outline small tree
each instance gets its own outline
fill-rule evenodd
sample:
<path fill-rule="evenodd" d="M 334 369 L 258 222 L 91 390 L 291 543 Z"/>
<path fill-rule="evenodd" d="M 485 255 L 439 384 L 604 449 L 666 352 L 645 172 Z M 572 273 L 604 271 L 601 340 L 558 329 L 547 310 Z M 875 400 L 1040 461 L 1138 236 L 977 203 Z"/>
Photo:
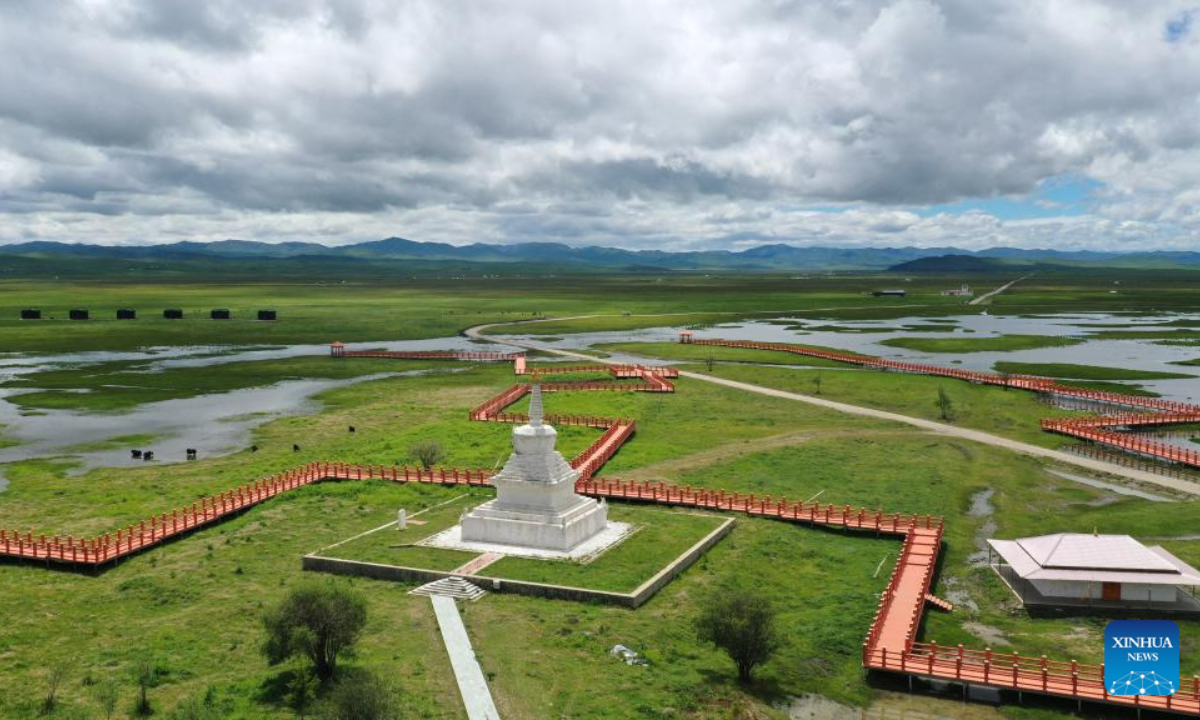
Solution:
<path fill-rule="evenodd" d="M 781 645 L 781 640 L 775 624 L 775 612 L 768 600 L 764 597 L 740 589 L 713 597 L 696 621 L 696 630 L 700 638 L 724 650 L 737 667 L 739 682 L 750 683 L 755 667 L 767 661 Z"/>
<path fill-rule="evenodd" d="M 710 353 L 707 357 L 705 362 L 707 370 L 710 372 L 714 369 L 715 361 L 714 356 Z"/>
<path fill-rule="evenodd" d="M 391 693 L 388 687 L 374 676 L 365 672 L 358 672 L 338 684 L 323 707 L 321 717 L 327 720 L 394 720 L 398 717 Z"/>
<path fill-rule="evenodd" d="M 53 714 L 57 706 L 57 691 L 62 679 L 64 673 L 64 669 L 62 665 L 54 665 L 50 670 L 48 682 L 47 692 L 43 700 L 41 711 L 41 715 L 48 715 Z"/>
<path fill-rule="evenodd" d="M 822 377 L 819 373 L 814 375 L 813 380 L 814 394 L 818 395 L 822 395 Z"/>
<path fill-rule="evenodd" d="M 338 656 L 350 653 L 366 622 L 366 603 L 360 596 L 342 588 L 332 585 L 305 584 L 294 589 L 276 606 L 265 613 L 263 620 L 267 635 L 262 649 L 272 666 L 294 656 L 302 656 L 309 659 L 318 678 L 326 680 L 336 676 Z"/>
<path fill-rule="evenodd" d="M 413 445 L 410 449 L 410 454 L 417 459 L 423 468 L 427 470 L 444 460 L 446 456 L 446 452 L 444 447 L 439 441 L 423 441 Z"/>
<path fill-rule="evenodd" d="M 95 689 L 95 697 L 103 712 L 106 720 L 111 720 L 116 710 L 119 698 L 118 687 L 116 683 L 110 680 L 106 680 Z"/>
<path fill-rule="evenodd" d="M 138 691 L 133 710 L 135 715 L 143 717 L 153 714 L 153 708 L 148 696 L 148 691 L 157 681 L 157 672 L 153 661 L 146 656 L 138 660 L 133 669 L 134 680 L 138 687 Z"/>
<path fill-rule="evenodd" d="M 943 387 L 939 386 L 938 391 L 938 395 L 936 404 L 939 409 L 940 417 L 943 421 L 952 421 L 954 416 L 954 408 L 952 400 L 946 392 Z"/>

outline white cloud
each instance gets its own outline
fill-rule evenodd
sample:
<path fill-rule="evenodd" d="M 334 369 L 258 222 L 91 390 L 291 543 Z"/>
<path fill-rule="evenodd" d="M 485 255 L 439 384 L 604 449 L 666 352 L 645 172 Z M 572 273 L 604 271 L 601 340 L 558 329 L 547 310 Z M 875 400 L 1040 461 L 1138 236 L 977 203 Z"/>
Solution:
<path fill-rule="evenodd" d="M 117 243 L 236 237 L 340 243 L 391 235 L 450 242 L 547 240 L 646 247 L 742 246 L 759 242 L 871 245 L 1186 247 L 1200 228 L 1200 72 L 1200 45 L 1192 31 L 1170 31 L 1187 10 L 1168 2 L 925 0 L 854 2 L 524 2 L 317 0 L 194 3 L 189 0 L 92 0 L 72 4 L 13 0 L 0 10 L 0 243 L 34 238 Z M 1064 172 L 1103 183 L 1090 214 L 1031 222 L 1000 220 L 985 213 L 917 215 L 913 209 L 965 199 L 1023 195 Z"/>

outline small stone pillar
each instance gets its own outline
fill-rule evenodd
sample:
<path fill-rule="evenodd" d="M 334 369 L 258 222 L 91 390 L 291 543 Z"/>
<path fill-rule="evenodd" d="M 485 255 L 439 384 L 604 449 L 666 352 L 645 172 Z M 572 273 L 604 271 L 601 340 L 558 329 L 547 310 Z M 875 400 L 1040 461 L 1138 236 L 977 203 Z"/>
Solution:
<path fill-rule="evenodd" d="M 407 525 L 407 514 L 405 508 L 398 509 L 397 520 L 397 524 L 398 530 L 405 530 Z"/>

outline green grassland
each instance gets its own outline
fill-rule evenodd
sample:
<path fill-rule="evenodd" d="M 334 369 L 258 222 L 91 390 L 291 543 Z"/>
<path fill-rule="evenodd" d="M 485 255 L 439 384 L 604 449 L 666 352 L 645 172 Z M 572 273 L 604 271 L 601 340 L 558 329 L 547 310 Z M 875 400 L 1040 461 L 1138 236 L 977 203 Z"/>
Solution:
<path fill-rule="evenodd" d="M 1067 346 L 1080 343 L 1082 339 L 1057 336 L 1023 335 L 1014 334 L 987 338 L 943 338 L 907 337 L 892 338 L 879 341 L 883 345 L 925 352 L 948 353 L 963 353 L 997 351 L 1012 351 Z"/>
<path fill-rule="evenodd" d="M 991 298 L 987 311 L 993 314 L 1016 314 L 1078 311 L 1141 314 L 1151 312 L 1195 310 L 1198 301 L 1195 292 L 1197 273 L 1193 270 L 1097 270 L 1088 272 L 1039 272 L 1022 280 L 1007 291 Z"/>
<path fill-rule="evenodd" d="M 954 409 L 953 423 L 1048 447 L 1059 447 L 1072 441 L 1067 438 L 1043 432 L 1038 423 L 1041 418 L 1077 414 L 1044 404 L 1032 393 L 961 382 L 950 379 L 861 369 L 839 363 L 831 363 L 838 370 L 826 371 L 816 368 L 755 367 L 748 361 L 754 357 L 776 364 L 773 357 L 806 359 L 784 353 L 667 343 L 623 343 L 618 345 L 606 344 L 597 347 L 670 360 L 689 360 L 699 351 L 730 350 L 730 354 L 722 357 L 714 353 L 713 375 L 809 395 L 820 393 L 822 398 L 890 411 L 930 420 L 941 421 L 937 400 L 938 389 L 942 388 L 950 395 Z M 1074 383 L 1086 386 L 1096 385 L 1125 392 L 1140 392 L 1136 386 L 1112 383 Z M 587 402 L 586 397 L 572 402 Z"/>
<path fill-rule="evenodd" d="M 1107 330 L 1094 333 L 1090 337 L 1108 340 L 1154 340 L 1164 344 L 1174 344 L 1180 342 L 1192 343 L 1200 340 L 1200 330 L 1188 329 L 1177 329 L 1175 330 Z"/>
<path fill-rule="evenodd" d="M 68 665 L 68 678 L 60 692 L 66 706 L 93 707 L 85 682 L 112 678 L 122 682 L 127 697 L 131 664 L 149 653 L 163 667 L 163 683 L 152 693 L 161 708 L 196 695 L 213 686 L 229 717 L 286 717 L 278 705 L 279 670 L 267 668 L 257 651 L 258 613 L 298 579 L 298 556 L 378 526 L 393 518 L 397 506 L 412 510 L 453 497 L 460 491 L 413 485 L 411 488 L 388 483 L 328 483 L 282 496 L 238 519 L 131 559 L 98 577 L 0 564 L 0 612 L 13 620 L 0 629 L 0 651 L 10 668 L 0 677 L 0 716 L 31 717 L 50 667 Z M 4 494 L 4 526 L 28 528 L 34 532 L 91 534 L 128 524 L 148 515 L 312 458 L 390 462 L 416 439 L 437 437 L 451 450 L 448 463 L 490 467 L 507 453 L 508 426 L 464 420 L 467 408 L 506 385 L 511 368 L 479 367 L 453 375 L 378 380 L 331 391 L 324 396 L 328 411 L 318 416 L 286 418 L 262 426 L 255 438 L 260 451 L 173 467 L 98 470 L 77 478 L 66 478 L 59 464 L 35 460 L 7 467 L 11 485 Z M 472 606 L 468 623 L 481 637 L 481 657 L 493 659 L 488 669 L 500 677 L 508 671 L 505 649 L 483 639 L 497 635 L 471 618 L 488 612 L 535 612 L 544 631 L 526 640 L 540 649 L 520 663 L 547 659 L 581 689 L 613 643 L 632 643 L 665 659 L 654 682 L 630 700 L 621 683 L 594 699 L 617 708 L 615 717 L 638 717 L 642 706 L 698 705 L 702 717 L 712 709 L 697 688 L 741 696 L 720 655 L 691 641 L 685 628 L 701 591 L 710 582 L 736 582 L 729 572 L 769 572 L 772 552 L 760 553 L 761 542 L 784 549 L 794 527 L 761 530 L 747 522 L 743 539 L 728 543 L 736 564 L 728 572 L 721 562 L 707 561 L 644 613 L 496 596 L 486 600 L 493 609 Z M 729 393 L 690 393 L 691 401 L 645 394 L 565 393 L 547 396 L 552 411 L 567 411 L 569 401 L 639 418 L 641 432 L 618 458 L 629 464 L 700 451 L 717 443 L 717 437 L 748 440 L 798 429 L 814 422 L 785 402 L 754 404 L 755 412 L 747 412 L 744 395 Z M 419 717 L 461 717 L 444 699 L 454 696 L 426 602 L 386 583 L 357 582 L 372 604 L 371 637 L 356 663 L 403 679 L 404 696 Z M 567 685 L 549 694 L 524 695 L 496 679 L 496 692 L 515 717 L 541 717 L 535 708 L 548 697 L 566 703 Z M 821 552 L 829 573 L 855 551 L 830 541 Z M 823 583 L 809 571 L 788 576 L 787 584 L 810 582 L 809 601 Z M 857 675 L 851 641 L 845 662 L 838 665 L 840 684 Z M 591 618 L 573 639 L 556 633 L 581 613 Z M 563 450 L 570 455 L 597 432 L 572 440 L 563 428 Z M 845 696 L 861 703 L 868 696 L 863 686 Z M 305 452 L 291 453 L 290 441 L 303 437 Z M 731 420 L 726 431 L 713 427 L 713 416 Z M 870 581 L 856 592 L 866 597 L 879 589 Z M 678 619 L 675 627 L 655 619 L 660 612 Z M 773 593 L 789 597 L 797 588 L 777 587 Z M 798 600 L 791 601 L 797 612 L 814 612 Z M 509 681 L 513 687 L 530 681 L 522 675 Z M 845 630 L 846 641 L 861 633 L 858 628 Z M 344 433 L 347 423 L 358 426 L 355 436 Z M 55 608 L 52 612 L 30 612 L 31 607 Z M 596 631 L 582 652 L 580 641 Z M 862 604 L 863 621 L 873 603 Z M 851 426 L 870 427 L 871 423 L 851 422 Z"/>
<path fill-rule="evenodd" d="M 1143 380 L 1166 379 L 1183 379 L 1196 376 L 1187 374 L 1151 371 L 1133 369 L 1063 363 L 1035 363 L 1000 361 L 993 365 L 995 370 L 1002 373 L 1029 374 L 1053 378 L 1099 380 Z"/>
<path fill-rule="evenodd" d="M 591 346 L 606 353 L 619 353 L 630 354 L 651 358 L 697 362 L 706 362 L 711 359 L 715 362 L 735 362 L 753 364 L 776 364 L 818 367 L 844 367 L 844 364 L 818 357 L 809 357 L 782 352 L 674 343 L 631 343 L 607 343 Z"/>
<path fill-rule="evenodd" d="M 1075 441 L 1068 438 L 1044 432 L 1039 427 L 1039 419 L 1077 414 L 1040 403 L 1035 394 L 992 386 L 976 385 L 942 378 L 862 370 L 830 372 L 780 368 L 750 368 L 730 365 L 715 368 L 712 374 L 725 378 L 811 395 L 816 395 L 815 377 L 820 376 L 820 398 L 880 409 L 929 420 L 942 421 L 937 401 L 939 387 L 948 394 L 953 406 L 952 423 L 1047 447 L 1060 447 Z"/>
<path fill-rule="evenodd" d="M 730 703 L 749 703 L 766 717 L 780 717 L 769 702 L 809 691 L 852 705 L 868 704 L 875 692 L 862 682 L 857 650 L 881 589 L 898 546 L 895 541 L 819 531 L 778 522 L 742 518 L 731 535 L 639 611 L 494 594 L 465 608 L 466 622 L 504 717 L 725 717 Z M 398 506 L 413 511 L 455 498 L 462 489 L 343 481 L 297 490 L 229 522 L 129 560 L 97 577 L 12 565 L 0 566 L 0 649 L 8 668 L 0 680 L 0 716 L 33 717 L 50 668 L 62 663 L 68 668 L 60 695 L 66 707 L 95 708 L 85 681 L 118 680 L 130 698 L 129 668 L 141 654 L 151 654 L 164 673 L 152 696 L 161 709 L 211 690 L 230 718 L 288 717 L 278 698 L 288 669 L 268 668 L 257 651 L 260 611 L 299 579 L 298 556 L 393 520 Z M 1084 621 L 1024 619 L 989 576 L 961 564 L 983 519 L 964 517 L 971 493 L 992 486 L 1006 519 L 1002 534 L 1080 527 L 1133 528 L 1152 522 L 1157 533 L 1182 535 L 1194 516 L 1194 503 L 1164 507 L 1133 499 L 1094 504 L 1104 493 L 1047 479 L 1037 462 L 998 450 L 929 436 L 886 422 L 859 418 L 683 379 L 676 395 L 565 392 L 547 395 L 547 410 L 637 417 L 638 435 L 604 468 L 604 476 L 652 478 L 806 498 L 824 490 L 820 499 L 909 511 L 945 513 L 950 518 L 949 555 L 942 582 L 966 587 L 981 609 L 932 618 L 930 635 L 943 642 L 972 637 L 961 625 L 972 620 L 1001 627 L 1024 652 L 1060 655 L 1067 647 L 1089 660 L 1087 636 L 1068 641 Z M 11 485 L 4 496 L 4 524 L 48 532 L 95 533 L 308 459 L 325 458 L 389 463 L 416 439 L 436 437 L 446 442 L 453 465 L 492 466 L 507 453 L 507 425 L 466 422 L 465 411 L 512 380 L 508 367 L 479 366 L 458 374 L 384 379 L 327 392 L 322 415 L 282 419 L 263 426 L 254 438 L 262 450 L 178 467 L 96 471 L 68 479 L 54 463 L 28 462 L 9 467 Z M 396 678 L 409 711 L 416 717 L 462 718 L 427 600 L 403 594 L 411 586 L 343 579 L 367 595 L 372 621 L 355 665 Z M 759 588 L 776 602 L 789 642 L 749 691 L 739 688 L 727 660 L 695 639 L 688 625 L 709 593 L 747 583 Z M 630 668 L 606 656 L 617 642 L 635 648 L 652 660 L 650 668 Z M 816 370 L 727 367 L 721 370 L 809 374 Z M 1195 657 L 1195 623 L 1186 626 L 1184 657 Z M 824 371 L 829 376 L 901 379 L 876 373 Z M 563 436 L 564 452 L 588 440 Z M 291 453 L 290 441 L 305 438 L 304 453 Z"/>
<path fill-rule="evenodd" d="M 708 324 L 746 317 L 803 316 L 831 320 L 958 314 L 965 310 L 959 299 L 940 296 L 940 291 L 967 280 L 982 290 L 1014 279 L 1011 275 L 904 277 L 905 298 L 873 298 L 870 290 L 898 281 L 893 274 L 845 274 L 797 277 L 784 275 L 697 275 L 592 274 L 537 277 L 454 274 L 436 275 L 359 272 L 316 266 L 297 274 L 274 274 L 269 267 L 223 284 L 216 274 L 207 284 L 185 276 L 169 283 L 153 278 L 124 277 L 111 281 L 0 280 L 0 347 L 7 351 L 122 350 L 143 347 L 184 345 L 325 343 L 331 341 L 403 340 L 453 335 L 470 326 L 548 317 L 589 316 L 585 318 L 490 330 L 548 335 L 593 330 L 620 330 L 664 325 Z M 1133 312 L 1200 309 L 1200 300 L 1193 291 L 1199 273 L 1184 271 L 1129 271 L 1036 274 L 991 301 L 990 312 L 1013 314 L 1078 310 Z M 42 309 L 45 320 L 21 322 L 18 311 L 29 306 Z M 77 307 L 89 308 L 91 321 L 66 321 L 67 310 Z M 279 311 L 277 323 L 252 320 L 258 308 Z M 209 321 L 209 309 L 231 308 L 234 320 Z M 184 320 L 163 320 L 160 311 L 173 306 L 186 310 Z M 138 320 L 117 321 L 114 311 L 127 306 L 138 310 Z M 1119 294 L 1109 294 L 1119 279 Z"/>
<path fill-rule="evenodd" d="M 682 275 L 651 279 L 641 275 L 539 277 L 536 282 L 510 277 L 460 277 L 332 278 L 314 272 L 312 279 L 271 282 L 243 281 L 235 284 L 91 282 L 0 281 L 0 347 L 7 351 L 123 350 L 141 347 L 186 345 L 327 343 L 335 339 L 346 341 L 397 340 L 449 336 L 473 325 L 556 316 L 598 316 L 575 321 L 538 324 L 517 330 L 552 334 L 576 328 L 621 329 L 662 324 L 714 322 L 751 315 L 823 308 L 879 308 L 879 303 L 867 293 L 878 279 L 872 276 L 835 276 L 798 280 L 786 276 L 728 277 Z M 942 281 L 932 280 L 914 287 L 912 295 L 899 301 L 905 308 L 951 306 L 936 293 Z M 45 320 L 18 320 L 19 310 L 28 307 L 41 308 Z M 92 320 L 68 321 L 67 310 L 78 307 L 90 309 Z M 233 320 L 216 321 L 207 318 L 211 308 L 231 308 Z M 115 310 L 126 306 L 138 310 L 138 320 L 116 321 Z M 257 309 L 277 309 L 277 322 L 254 321 Z M 163 320 L 164 308 L 184 308 L 184 320 Z M 659 313 L 678 313 L 658 319 L 636 316 Z"/>
<path fill-rule="evenodd" d="M 494 594 L 463 607 L 464 619 L 503 718 L 725 718 L 783 719 L 774 703 L 809 692 L 860 708 L 880 698 L 858 667 L 861 642 L 900 546 L 895 540 L 823 531 L 776 521 L 741 518 L 731 534 L 639 610 Z M 956 612 L 927 614 L 925 639 L 983 646 L 981 627 L 1000 635 L 999 649 L 1098 662 L 1104 619 L 1079 617 L 1030 619 L 993 573 L 970 562 L 983 537 L 1013 537 L 1069 530 L 1150 534 L 1185 559 L 1200 563 L 1200 543 L 1192 539 L 1198 502 L 1153 503 L 1071 483 L 1048 474 L 1042 461 L 893 424 L 682 378 L 674 395 L 612 392 L 546 394 L 547 411 L 637 418 L 637 434 L 602 470 L 601 477 L 656 480 L 946 516 L 946 556 L 935 592 L 956 602 Z M 64 668 L 57 718 L 101 717 L 93 688 L 110 678 L 121 685 L 121 718 L 133 700 L 132 667 L 145 656 L 160 669 L 151 695 L 161 717 L 182 701 L 211 694 L 225 718 L 290 718 L 281 693 L 295 666 L 268 667 L 259 651 L 262 611 L 302 578 L 300 556 L 388 523 L 400 507 L 449 523 L 463 504 L 490 496 L 487 490 L 374 482 L 329 482 L 291 492 L 232 520 L 127 560 L 96 576 L 0 562 L 0 718 L 35 718 L 53 668 Z M 908 299 L 879 301 L 862 293 L 892 278 L 652 278 L 616 277 L 521 280 L 382 278 L 362 285 L 254 284 L 239 286 L 0 283 L 0 347 L 7 351 L 122 349 L 150 345 L 382 340 L 449 335 L 474 324 L 552 315 L 606 315 L 561 325 L 558 332 L 682 323 L 638 314 L 677 312 L 728 319 L 791 309 L 830 319 L 958 313 L 963 307 L 936 294 L 959 279 L 913 278 Z M 513 382 L 510 366 L 302 358 L 239 364 L 227 375 L 170 369 L 159 382 L 128 363 L 91 366 L 77 379 L 52 370 L 29 382 L 97 410 L 120 410 L 146 401 L 252 386 L 291 377 L 343 377 L 434 368 L 435 374 L 371 380 L 325 392 L 321 414 L 282 418 L 259 427 L 251 438 L 260 450 L 174 466 L 101 469 L 68 478 L 66 460 L 33 460 L 4 466 L 9 485 L 0 495 L 0 526 L 50 534 L 94 535 L 313 459 L 413 464 L 408 448 L 423 439 L 443 441 L 449 466 L 495 468 L 509 453 L 509 426 L 467 421 L 467 410 Z M 813 367 L 776 368 L 737 364 L 749 359 L 730 354 L 717 360 L 716 375 L 809 394 L 819 376 L 822 397 L 938 420 L 938 387 L 954 400 L 955 423 L 1051 447 L 1068 441 L 1039 431 L 1037 418 L 1070 414 L 1038 403 L 1031 394 L 919 376 Z M 316 577 L 359 589 L 368 601 L 370 624 L 351 666 L 394 681 L 408 717 L 465 719 L 428 599 L 406 595 L 411 584 Z M 993 299 L 992 313 L 1195 308 L 1194 274 L 1149 275 L 1132 272 L 1068 277 L 1038 274 Z M 787 642 L 749 688 L 738 686 L 729 660 L 696 639 L 690 625 L 710 594 L 750 585 L 772 598 Z M 19 323 L 14 316 L 25 305 L 57 314 L 70 307 L 138 307 L 145 320 Z M 261 306 L 280 310 L 280 322 L 186 320 L 175 324 L 148 316 L 152 307 L 231 307 L 239 317 Z M 1200 622 L 1183 620 L 1184 676 L 1200 672 Z M 613 503 L 612 508 L 671 534 L 671 512 Z M 571 457 L 599 435 L 593 428 L 559 428 L 561 451 Z M 1008 718 L 1064 717 L 1074 705 L 1049 703 L 1041 709 L 1002 708 Z M 606 654 L 618 642 L 644 653 L 651 665 L 631 668 Z M 918 716 L 958 716 L 959 702 L 924 699 Z M 993 489 L 991 517 L 967 515 L 974 495 Z M 507 559 L 511 570 L 535 576 L 546 567 Z M 614 586 L 625 582 L 623 561 L 606 570 Z M 648 348 L 668 359 L 706 360 L 672 355 L 680 345 Z M 141 381 L 129 394 L 108 386 Z"/>

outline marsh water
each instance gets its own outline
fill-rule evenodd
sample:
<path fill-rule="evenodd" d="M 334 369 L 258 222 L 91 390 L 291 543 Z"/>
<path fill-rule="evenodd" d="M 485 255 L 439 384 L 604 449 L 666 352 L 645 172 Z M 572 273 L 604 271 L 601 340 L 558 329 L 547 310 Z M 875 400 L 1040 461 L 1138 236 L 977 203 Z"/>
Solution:
<path fill-rule="evenodd" d="M 1150 339 L 1088 339 L 1092 335 L 1105 329 L 1153 332 L 1168 329 L 1184 329 L 1178 325 L 1164 327 L 1165 323 L 1195 323 L 1189 327 L 1200 328 L 1200 314 L 1170 314 L 1130 317 L 1101 313 L 1078 313 L 1047 316 L 999 316 L 979 313 L 944 317 L 912 316 L 886 320 L 838 321 L 795 317 L 762 321 L 727 323 L 693 330 L 697 339 L 717 338 L 765 342 L 788 342 L 824 346 L 893 359 L 991 371 L 996 361 L 1093 365 L 1150 371 L 1200 375 L 1200 368 L 1173 364 L 1200 357 L 1200 344 L 1167 344 Z M 1005 335 L 1039 335 L 1076 338 L 1083 342 L 1066 346 L 1023 350 L 956 353 L 925 352 L 881 344 L 891 338 L 991 338 Z M 627 331 L 582 333 L 547 339 L 534 335 L 509 335 L 496 338 L 533 342 L 559 349 L 580 349 L 600 343 L 677 342 L 679 327 L 663 327 Z M 1131 381 L 1164 397 L 1184 402 L 1200 402 L 1200 377 L 1180 379 Z M 636 359 L 629 356 L 613 355 L 618 359 Z M 923 329 L 938 326 L 937 332 Z"/>
<path fill-rule="evenodd" d="M 144 462 L 130 457 L 131 445 L 119 440 L 132 436 L 151 436 L 144 449 L 154 450 L 156 462 L 183 462 L 186 448 L 195 448 L 202 459 L 247 448 L 255 428 L 274 418 L 319 410 L 315 396 L 327 390 L 384 377 L 375 375 L 344 379 L 302 379 L 220 393 L 144 404 L 128 412 L 111 413 L 52 410 L 24 414 L 9 398 L 38 388 L 10 385 L 13 378 L 50 369 L 81 368 L 112 361 L 142 362 L 141 372 L 159 372 L 173 368 L 215 367 L 225 363 L 261 361 L 328 354 L 328 345 L 275 346 L 210 346 L 155 348 L 125 352 L 87 352 L 0 356 L 0 422 L 4 439 L 15 444 L 0 448 L 0 491 L 4 489 L 3 464 L 34 458 L 68 458 L 75 473 L 98 467 L 130 466 Z M 795 317 L 718 325 L 695 330 L 696 337 L 813 344 L 905 360 L 989 370 L 996 361 L 1098 365 L 1165 372 L 1188 373 L 1190 368 L 1172 363 L 1200 357 L 1200 345 L 1166 344 L 1149 339 L 1111 340 L 1087 338 L 1102 328 L 1152 331 L 1192 324 L 1200 328 L 1200 314 L 1170 314 L 1130 317 L 1103 314 L 1069 314 L 1038 316 L 996 316 L 974 313 L 947 317 L 912 316 L 886 320 L 845 321 Z M 517 349 L 505 340 L 528 341 L 552 348 L 581 350 L 600 343 L 676 341 L 679 327 L 668 325 L 643 330 L 581 333 L 549 338 L 533 335 L 494 336 L 494 344 L 484 344 L 459 336 L 410 341 L 349 343 L 348 349 L 428 350 Z M 1077 345 L 1029 350 L 948 354 L 924 352 L 882 345 L 881 341 L 898 337 L 996 337 L 1011 334 L 1064 336 L 1084 339 Z M 1187 402 L 1200 402 L 1200 378 L 1136 381 L 1162 396 Z M 613 359 L 658 364 L 645 358 L 613 354 Z"/>
<path fill-rule="evenodd" d="M 0 447 L 0 492 L 6 487 L 4 464 L 37 458 L 59 458 L 70 462 L 69 474 L 83 473 L 93 468 L 143 465 L 146 461 L 132 457 L 131 448 L 152 450 L 155 463 L 186 462 L 186 449 L 196 449 L 199 458 L 218 456 L 245 449 L 250 443 L 254 428 L 282 416 L 313 413 L 321 407 L 314 397 L 328 390 L 382 378 L 426 374 L 429 370 L 370 375 L 344 379 L 303 379 L 282 381 L 270 385 L 142 404 L 126 412 L 109 413 L 51 409 L 28 412 L 8 400 L 15 395 L 38 390 L 32 386 L 11 386 L 12 379 L 44 370 L 86 367 L 113 361 L 142 362 L 141 372 L 159 372 L 172 368 L 217 366 L 225 363 L 269 360 L 328 354 L 328 345 L 295 345 L 245 348 L 219 346 L 152 348 L 143 351 L 66 353 L 53 355 L 13 355 L 0 357 L 0 436 L 10 445 Z M 479 344 L 460 337 L 411 341 L 348 343 L 348 349 L 428 350 L 449 349 L 479 349 Z M 151 436 L 145 442 L 121 442 L 133 436 Z M 451 365 L 444 372 L 457 371 Z"/>

